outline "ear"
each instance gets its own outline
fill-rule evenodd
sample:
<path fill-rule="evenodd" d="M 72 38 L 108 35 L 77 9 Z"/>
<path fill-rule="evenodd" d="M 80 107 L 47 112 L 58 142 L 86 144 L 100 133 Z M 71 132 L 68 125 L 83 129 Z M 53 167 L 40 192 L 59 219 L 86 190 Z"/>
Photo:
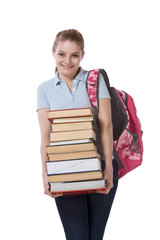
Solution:
<path fill-rule="evenodd" d="M 52 54 L 55 59 L 55 51 L 56 50 L 52 49 Z"/>
<path fill-rule="evenodd" d="M 82 56 L 82 60 L 85 54 L 84 50 L 83 52 Z"/>

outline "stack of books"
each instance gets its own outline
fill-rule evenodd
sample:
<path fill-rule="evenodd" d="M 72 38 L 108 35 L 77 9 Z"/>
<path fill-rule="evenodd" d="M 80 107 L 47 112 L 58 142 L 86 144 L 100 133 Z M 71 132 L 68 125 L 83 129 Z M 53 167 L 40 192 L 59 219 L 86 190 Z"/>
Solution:
<path fill-rule="evenodd" d="M 48 112 L 48 119 L 51 121 L 52 131 L 50 134 L 50 144 L 47 148 L 47 153 L 48 157 L 47 168 L 49 180 L 50 188 L 51 193 L 63 193 L 63 195 L 68 195 L 86 193 L 94 193 L 98 190 L 102 190 L 105 189 L 105 182 L 102 178 L 101 163 L 100 156 L 97 151 L 95 144 L 96 137 L 95 133 L 93 129 L 93 117 L 92 112 L 90 108 L 80 108 L 76 109 L 56 110 Z"/>

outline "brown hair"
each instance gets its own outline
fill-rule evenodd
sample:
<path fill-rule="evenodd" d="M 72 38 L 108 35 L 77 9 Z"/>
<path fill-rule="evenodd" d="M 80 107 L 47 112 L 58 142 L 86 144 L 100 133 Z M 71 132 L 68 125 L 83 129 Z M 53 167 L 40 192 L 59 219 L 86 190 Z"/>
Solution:
<path fill-rule="evenodd" d="M 63 41 L 67 40 L 76 42 L 81 48 L 83 54 L 84 50 L 84 41 L 83 37 L 81 33 L 74 29 L 67 29 L 69 30 L 64 30 L 60 32 L 57 34 L 53 45 L 52 49 L 54 52 L 57 46 L 59 41 Z"/>

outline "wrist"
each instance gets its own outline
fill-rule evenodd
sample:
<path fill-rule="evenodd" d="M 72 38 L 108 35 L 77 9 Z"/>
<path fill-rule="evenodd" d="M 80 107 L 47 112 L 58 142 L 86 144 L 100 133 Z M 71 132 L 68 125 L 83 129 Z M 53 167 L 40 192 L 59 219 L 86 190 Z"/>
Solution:
<path fill-rule="evenodd" d="M 47 169 L 43 169 L 42 172 L 42 176 L 44 176 L 48 175 Z"/>
<path fill-rule="evenodd" d="M 112 166 L 112 158 L 110 159 L 105 159 L 105 166 Z"/>

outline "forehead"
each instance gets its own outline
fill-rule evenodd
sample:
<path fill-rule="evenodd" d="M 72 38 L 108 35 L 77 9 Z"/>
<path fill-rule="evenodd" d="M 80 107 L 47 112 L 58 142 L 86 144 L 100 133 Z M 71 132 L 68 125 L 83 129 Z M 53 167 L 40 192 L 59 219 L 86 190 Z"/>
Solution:
<path fill-rule="evenodd" d="M 57 46 L 56 49 L 57 51 L 72 52 L 80 52 L 81 50 L 80 46 L 74 41 L 70 41 L 68 40 L 62 41 L 63 40 L 59 41 Z"/>

